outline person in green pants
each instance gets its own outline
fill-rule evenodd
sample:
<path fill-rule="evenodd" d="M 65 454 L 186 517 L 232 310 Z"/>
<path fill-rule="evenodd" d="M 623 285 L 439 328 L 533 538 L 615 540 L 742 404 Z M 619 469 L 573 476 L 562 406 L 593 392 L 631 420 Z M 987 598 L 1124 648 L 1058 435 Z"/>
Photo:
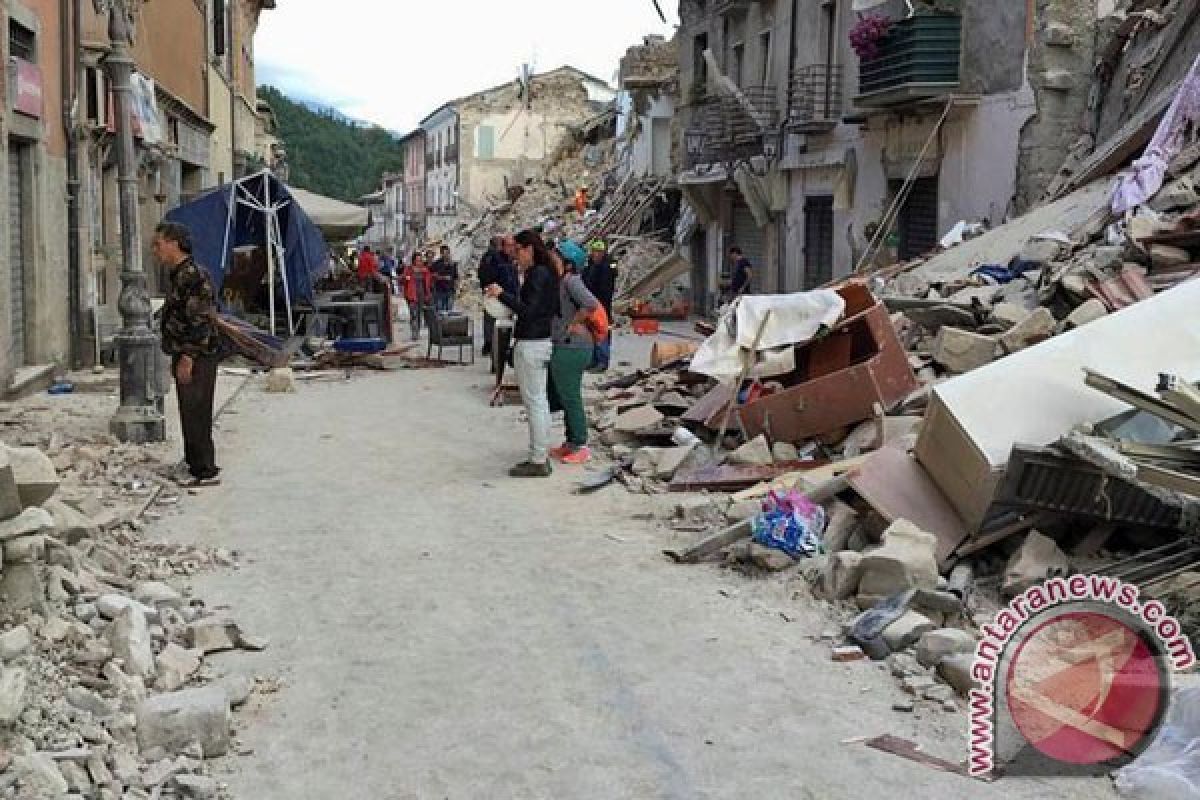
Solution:
<path fill-rule="evenodd" d="M 586 260 L 586 252 L 572 240 L 562 240 L 552 255 L 559 273 L 560 311 L 553 324 L 553 350 L 550 369 L 557 398 L 565 413 L 566 439 L 563 445 L 551 449 L 550 455 L 565 464 L 585 464 L 592 458 L 588 442 L 588 421 L 582 395 L 582 377 L 592 362 L 596 342 L 586 322 L 591 313 L 600 305 L 599 300 L 587 289 L 579 272 Z"/>

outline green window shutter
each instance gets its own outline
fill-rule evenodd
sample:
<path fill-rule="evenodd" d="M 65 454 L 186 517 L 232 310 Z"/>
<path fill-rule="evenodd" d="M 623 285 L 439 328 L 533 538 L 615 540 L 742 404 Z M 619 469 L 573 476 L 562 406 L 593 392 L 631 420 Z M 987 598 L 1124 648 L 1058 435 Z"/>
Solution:
<path fill-rule="evenodd" d="M 495 144 L 495 132 L 493 126 L 481 125 L 477 127 L 476 141 L 478 154 L 477 157 L 481 160 L 490 160 L 494 158 Z"/>

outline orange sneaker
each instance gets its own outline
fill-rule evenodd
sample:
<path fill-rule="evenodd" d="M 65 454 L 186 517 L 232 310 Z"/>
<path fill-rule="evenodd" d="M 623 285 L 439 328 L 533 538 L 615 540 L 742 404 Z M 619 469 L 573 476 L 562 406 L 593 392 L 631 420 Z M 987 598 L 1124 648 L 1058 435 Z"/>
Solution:
<path fill-rule="evenodd" d="M 581 446 L 572 450 L 560 458 L 564 464 L 572 464 L 576 465 L 588 463 L 591 459 L 592 455 L 590 449 L 586 446 Z"/>
<path fill-rule="evenodd" d="M 548 451 L 548 455 L 555 460 L 562 460 L 567 455 L 572 452 L 572 446 L 567 443 L 562 444 L 562 445 L 552 448 Z"/>

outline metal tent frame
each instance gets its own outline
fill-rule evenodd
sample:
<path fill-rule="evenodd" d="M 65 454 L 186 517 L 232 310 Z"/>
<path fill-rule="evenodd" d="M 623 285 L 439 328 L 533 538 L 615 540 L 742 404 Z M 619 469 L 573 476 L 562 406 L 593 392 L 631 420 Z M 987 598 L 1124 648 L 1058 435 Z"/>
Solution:
<path fill-rule="evenodd" d="M 237 207 L 241 205 L 263 214 L 266 219 L 266 240 L 264 244 L 267 250 L 270 333 L 275 336 L 277 329 L 276 321 L 275 278 L 277 269 L 283 285 L 289 336 L 295 336 L 295 325 L 286 266 L 285 248 L 277 214 L 293 201 L 289 199 L 272 200 L 270 170 L 264 170 L 231 182 L 231 191 L 220 265 L 223 274 L 226 270 L 230 248 L 230 239 Z M 263 177 L 264 197 L 260 200 L 246 187 L 249 182 Z"/>

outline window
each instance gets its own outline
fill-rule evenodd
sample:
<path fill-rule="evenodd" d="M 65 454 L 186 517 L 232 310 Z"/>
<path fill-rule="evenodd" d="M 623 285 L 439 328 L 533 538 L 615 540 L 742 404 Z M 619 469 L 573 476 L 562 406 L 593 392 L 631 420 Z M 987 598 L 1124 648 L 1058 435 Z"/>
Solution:
<path fill-rule="evenodd" d="M 745 87 L 743 71 L 745 51 L 744 43 L 738 42 L 733 45 L 731 50 L 732 58 L 730 69 L 730 77 L 738 87 Z"/>
<path fill-rule="evenodd" d="M 107 93 L 102 70 L 96 67 L 86 67 L 84 76 L 85 84 L 84 88 L 85 98 L 84 98 L 86 118 L 87 123 L 95 127 L 103 127 L 107 121 Z"/>
<path fill-rule="evenodd" d="M 771 44 L 771 31 L 765 31 L 760 34 L 760 47 L 761 69 L 759 85 L 765 87 L 771 85 L 771 63 L 772 59 Z"/>
<path fill-rule="evenodd" d="M 490 160 L 494 158 L 495 142 L 495 130 L 493 126 L 487 125 L 479 125 L 476 131 L 476 157 L 480 160 Z"/>
<path fill-rule="evenodd" d="M 212 5 L 212 54 L 222 58 L 227 53 L 227 14 L 225 0 L 213 0 Z"/>
<path fill-rule="evenodd" d="M 31 29 L 27 28 L 16 21 L 9 19 L 9 42 L 10 56 L 30 62 L 36 62 L 36 35 Z"/>
<path fill-rule="evenodd" d="M 708 48 L 708 39 L 707 34 L 698 34 L 694 40 L 693 66 L 694 78 L 693 85 L 698 93 L 703 93 L 707 91 L 707 63 L 704 57 L 704 53 Z"/>

